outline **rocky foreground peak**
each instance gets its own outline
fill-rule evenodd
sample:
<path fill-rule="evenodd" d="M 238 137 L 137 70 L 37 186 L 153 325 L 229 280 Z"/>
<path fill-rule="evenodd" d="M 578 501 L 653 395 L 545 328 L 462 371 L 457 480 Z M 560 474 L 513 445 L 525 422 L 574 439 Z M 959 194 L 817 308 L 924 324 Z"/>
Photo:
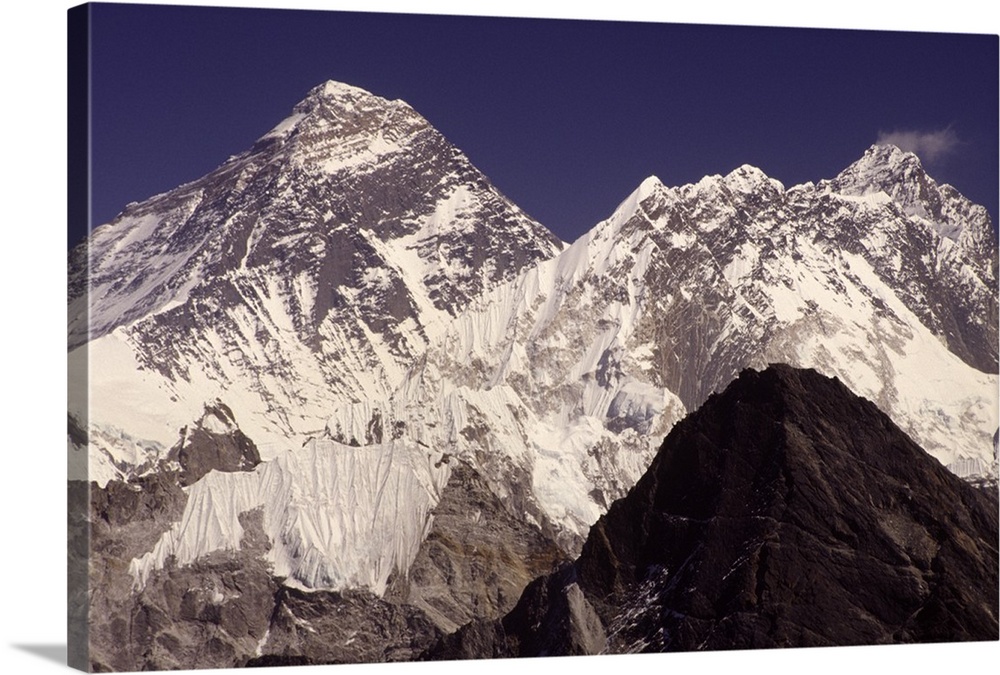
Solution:
<path fill-rule="evenodd" d="M 582 585 L 606 622 L 611 649 L 673 650 L 997 639 L 997 499 L 959 480 L 906 436 L 871 401 L 853 395 L 843 384 L 812 371 L 774 365 L 763 372 L 748 371 L 677 426 L 668 437 L 650 469 L 629 496 L 615 505 L 592 531 L 579 563 Z M 621 611 L 625 607 L 641 609 L 640 619 Z"/>
<path fill-rule="evenodd" d="M 484 648 L 496 655 L 531 655 L 539 622 L 518 622 L 517 616 L 545 617 L 544 625 L 563 626 L 561 637 L 545 639 L 544 653 L 667 651 L 703 649 L 757 648 L 998 639 L 997 495 L 963 483 L 922 450 L 869 401 L 854 395 L 837 380 L 786 366 L 772 366 L 762 372 L 749 370 L 673 428 L 645 476 L 596 523 L 575 565 L 530 586 L 518 607 L 504 619 L 501 632 L 479 624 L 449 638 L 434 655 L 473 655 Z"/>

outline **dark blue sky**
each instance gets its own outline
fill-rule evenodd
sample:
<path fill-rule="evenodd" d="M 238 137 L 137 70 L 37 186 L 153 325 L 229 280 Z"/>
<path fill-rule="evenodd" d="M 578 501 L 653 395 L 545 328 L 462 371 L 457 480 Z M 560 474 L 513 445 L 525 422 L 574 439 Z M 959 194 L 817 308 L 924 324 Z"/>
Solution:
<path fill-rule="evenodd" d="M 527 19 L 511 19 L 167 6 L 95 5 L 93 11 L 93 224 L 110 221 L 124 206 L 203 175 L 268 131 L 315 85 L 332 78 L 410 103 L 468 156 L 505 194 L 561 237 L 571 241 L 604 217 L 647 176 L 654 173 L 669 185 L 692 182 L 707 174 L 724 173 L 749 162 L 787 185 L 831 177 L 860 156 L 881 135 L 908 131 L 931 175 L 987 207 L 996 222 L 998 182 L 998 42 L 996 36 Z"/>

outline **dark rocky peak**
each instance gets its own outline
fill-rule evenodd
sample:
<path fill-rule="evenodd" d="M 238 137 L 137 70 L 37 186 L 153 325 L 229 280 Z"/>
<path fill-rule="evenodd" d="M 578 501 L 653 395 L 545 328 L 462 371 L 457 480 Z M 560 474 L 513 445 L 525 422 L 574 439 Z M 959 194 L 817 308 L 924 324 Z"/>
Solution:
<path fill-rule="evenodd" d="M 998 521 L 996 492 L 987 493 L 958 479 L 920 448 L 869 401 L 854 395 L 840 382 L 811 371 L 776 364 L 761 372 L 746 370 L 723 392 L 714 396 L 672 429 L 647 472 L 625 498 L 618 500 L 594 526 L 575 565 L 530 583 L 515 609 L 499 622 L 469 624 L 431 649 L 428 658 L 821 646 L 998 639 Z"/>
<path fill-rule="evenodd" d="M 869 401 L 855 396 L 838 380 L 781 365 L 759 372 L 749 370 L 673 429 L 648 471 L 628 496 L 617 502 L 592 530 L 578 563 L 580 584 L 610 630 L 612 650 L 645 649 L 679 650 L 998 639 L 997 495 L 987 495 L 958 479 L 922 450 Z"/>

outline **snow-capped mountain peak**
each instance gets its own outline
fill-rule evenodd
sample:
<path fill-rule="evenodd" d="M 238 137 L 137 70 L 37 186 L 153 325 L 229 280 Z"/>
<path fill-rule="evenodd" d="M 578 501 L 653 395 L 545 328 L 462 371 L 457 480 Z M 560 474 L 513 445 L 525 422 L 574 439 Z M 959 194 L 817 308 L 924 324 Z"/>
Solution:
<path fill-rule="evenodd" d="M 563 244 L 496 190 L 465 156 L 405 103 L 389 101 L 349 85 L 329 82 L 313 89 L 285 120 L 252 147 L 201 179 L 129 207 L 71 254 L 70 331 L 71 359 L 86 359 L 88 353 L 114 354 L 119 366 L 98 368 L 91 385 L 90 422 L 119 430 L 135 426 L 138 411 L 120 404 L 118 374 L 135 373 L 129 388 L 147 406 L 164 411 L 155 433 L 144 423 L 144 438 L 170 448 L 178 430 L 199 417 L 205 403 L 219 399 L 237 409 L 241 424 L 266 457 L 322 431 L 330 410 L 343 403 L 386 398 L 430 341 L 468 301 L 527 266 L 556 254 Z"/>
<path fill-rule="evenodd" d="M 368 170 L 363 167 L 374 162 L 387 161 L 388 157 L 421 142 L 422 134 L 437 135 L 427 121 L 403 101 L 385 99 L 353 86 L 330 81 L 311 90 L 307 96 L 293 108 L 292 114 L 254 144 L 252 152 L 270 148 L 276 140 L 288 143 L 282 155 L 301 165 L 316 165 L 328 174 L 337 174 L 347 170 Z"/>
<path fill-rule="evenodd" d="M 723 178 L 722 182 L 729 190 L 744 193 L 762 192 L 769 193 L 784 192 L 784 187 L 781 182 L 771 178 L 759 168 L 748 164 L 744 164 L 729 173 Z"/>
<path fill-rule="evenodd" d="M 657 190 L 665 187 L 661 180 L 656 175 L 650 175 L 641 182 L 634 194 L 634 199 L 638 202 L 642 201 L 651 194 Z"/>
<path fill-rule="evenodd" d="M 312 101 L 318 98 L 333 99 L 354 99 L 374 97 L 376 96 L 361 88 L 345 83 L 333 80 L 329 80 L 311 89 L 305 98 L 304 102 Z"/>
<path fill-rule="evenodd" d="M 983 207 L 971 203 L 949 185 L 936 183 L 926 172 L 917 155 L 887 144 L 871 146 L 863 156 L 826 184 L 832 189 L 844 195 L 865 196 L 880 192 L 889 197 L 906 215 L 918 217 L 926 222 L 942 237 L 966 245 L 981 247 L 984 232 L 991 229 L 987 212 Z"/>

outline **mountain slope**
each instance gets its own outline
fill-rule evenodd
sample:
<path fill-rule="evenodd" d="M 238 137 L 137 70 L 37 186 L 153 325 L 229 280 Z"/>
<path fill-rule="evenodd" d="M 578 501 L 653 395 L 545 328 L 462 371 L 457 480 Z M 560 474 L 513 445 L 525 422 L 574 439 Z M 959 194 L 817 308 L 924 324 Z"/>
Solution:
<path fill-rule="evenodd" d="M 445 638 L 430 655 L 435 658 L 778 647 L 998 639 L 998 498 L 958 479 L 920 449 L 871 402 L 853 395 L 843 384 L 810 371 L 774 365 L 763 372 L 748 371 L 673 429 L 647 472 L 627 497 L 615 503 L 592 529 L 580 557 L 570 568 L 532 583 L 513 612 L 496 624 L 478 623 Z"/>
<path fill-rule="evenodd" d="M 348 85 L 330 82 L 313 89 L 288 118 L 250 148 L 203 178 L 128 208 L 71 253 L 69 335 L 71 364 L 90 358 L 89 418 L 92 425 L 120 431 L 142 443 L 171 447 L 179 428 L 199 418 L 203 406 L 218 399 L 233 408 L 264 457 L 271 457 L 321 429 L 332 404 L 383 397 L 397 385 L 404 371 L 463 304 L 489 286 L 513 277 L 521 267 L 556 254 L 563 244 L 503 197 L 467 159 L 403 101 L 388 101 Z M 127 458 L 132 450 L 124 440 L 108 451 Z"/>
<path fill-rule="evenodd" d="M 728 384 L 741 369 L 779 362 L 819 369 L 873 400 L 937 458 L 963 476 L 996 476 L 993 438 L 998 424 L 996 255 L 992 227 L 984 211 L 926 175 L 914 155 L 876 146 L 832 181 L 786 188 L 750 166 L 673 189 L 650 177 L 609 217 L 565 250 L 478 298 L 412 371 L 381 414 L 475 458 L 498 494 L 513 495 L 571 551 L 613 499 L 623 496 L 649 463 L 658 441 L 682 415 Z M 327 429 L 359 427 L 356 408 L 334 412 Z M 439 424 L 433 408 L 447 409 L 451 423 Z"/>
<path fill-rule="evenodd" d="M 996 348 L 975 332 L 996 309 L 993 261 L 972 255 L 923 216 L 911 215 L 873 181 L 861 197 L 858 175 L 875 170 L 920 169 L 915 156 L 875 147 L 834 181 L 787 189 L 751 166 L 674 189 L 651 177 L 605 221 L 561 253 L 482 293 L 412 364 L 391 396 L 329 405 L 322 435 L 337 444 L 379 446 L 389 439 L 407 444 L 421 463 L 456 455 L 469 463 L 515 516 L 525 518 L 569 552 L 578 552 L 591 524 L 642 475 L 654 453 L 657 442 L 683 414 L 726 385 L 740 369 L 772 361 L 819 369 L 873 400 L 939 460 L 961 475 L 996 475 L 993 437 L 998 425 L 997 375 L 976 369 L 947 346 L 979 344 L 975 353 L 988 360 Z M 199 534 L 204 513 L 177 532 L 191 555 L 212 549 Z M 964 241 L 989 221 L 975 220 L 948 230 Z M 957 196 L 950 212 L 977 211 Z M 932 327 L 955 326 L 954 339 Z M 923 186 L 936 185 L 921 171 Z"/>
<path fill-rule="evenodd" d="M 352 613 L 375 607 L 387 626 L 419 614 L 420 638 L 505 612 L 526 581 L 566 554 L 578 554 L 593 523 L 645 473 L 661 439 L 679 419 L 727 385 L 742 369 L 774 361 L 814 367 L 867 396 L 956 474 L 995 477 L 997 417 L 996 246 L 986 212 L 926 175 L 914 156 L 877 146 L 833 180 L 786 189 L 751 166 L 670 189 L 651 176 L 606 219 L 568 248 L 516 208 L 411 108 L 346 85 L 327 83 L 313 90 L 288 119 L 210 175 L 127 209 L 71 254 L 70 368 L 88 373 L 71 397 L 69 445 L 76 479 L 95 480 L 94 501 L 113 510 L 136 501 L 156 505 L 160 489 L 169 508 L 147 532 L 113 526 L 96 545 L 130 552 L 114 564 L 114 598 L 151 599 L 158 613 L 174 599 L 159 589 L 186 574 L 212 576 L 204 562 L 251 560 L 262 598 L 275 583 L 285 588 L 293 615 L 319 590 L 323 608 L 355 596 Z M 250 643 L 263 659 L 283 645 L 311 645 L 287 616 L 267 645 L 257 616 L 251 629 L 224 658 L 244 658 Z M 574 590 L 563 597 L 576 625 L 589 628 L 573 649 L 590 650 L 599 637 L 590 603 Z M 538 598 L 560 593 L 568 581 L 550 580 L 531 589 Z"/>

